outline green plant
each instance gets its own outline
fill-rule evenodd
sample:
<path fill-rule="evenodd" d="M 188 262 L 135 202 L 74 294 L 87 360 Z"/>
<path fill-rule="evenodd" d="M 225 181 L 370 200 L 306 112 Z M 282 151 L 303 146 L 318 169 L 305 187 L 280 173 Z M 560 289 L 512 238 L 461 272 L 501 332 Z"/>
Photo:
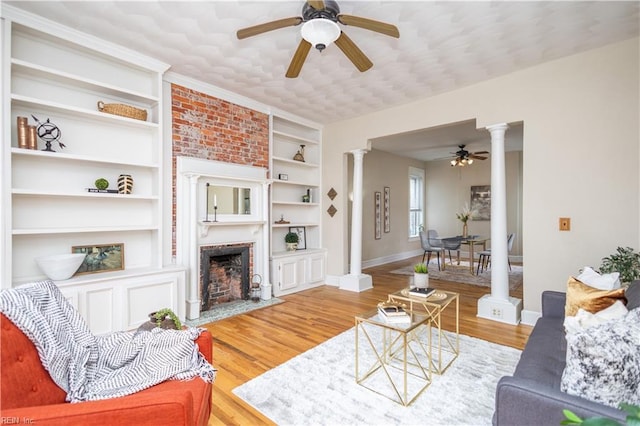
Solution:
<path fill-rule="evenodd" d="M 107 180 L 103 178 L 100 178 L 95 181 L 95 186 L 97 189 L 104 190 L 108 188 L 109 184 L 108 180 Z"/>
<path fill-rule="evenodd" d="M 426 274 L 428 273 L 428 268 L 426 264 L 424 263 L 418 263 L 414 265 L 414 271 L 415 273 Z"/>
<path fill-rule="evenodd" d="M 292 232 L 288 232 L 285 236 L 285 242 L 288 243 L 298 243 L 299 241 L 299 237 L 297 233 Z"/>
<path fill-rule="evenodd" d="M 640 278 L 640 253 L 636 252 L 632 248 L 628 247 L 624 248 L 618 246 L 616 253 L 602 259 L 602 264 L 599 271 L 601 273 L 605 273 L 620 272 L 620 282 L 627 283 Z"/>
<path fill-rule="evenodd" d="M 167 308 L 163 308 L 155 312 L 153 315 L 156 320 L 156 324 L 160 327 L 163 320 L 165 320 L 167 316 L 173 321 L 177 329 L 179 330 L 182 328 L 182 324 L 177 316 L 171 309 Z"/>
<path fill-rule="evenodd" d="M 583 419 L 578 416 L 569 410 L 566 409 L 562 411 L 566 418 L 565 420 L 561 421 L 560 425 L 573 425 L 580 424 L 584 426 L 619 426 L 622 424 L 617 421 L 609 418 L 598 417 L 594 417 Z M 628 413 L 626 420 L 626 425 L 631 426 L 640 426 L 640 406 L 621 403 L 618 408 Z"/>

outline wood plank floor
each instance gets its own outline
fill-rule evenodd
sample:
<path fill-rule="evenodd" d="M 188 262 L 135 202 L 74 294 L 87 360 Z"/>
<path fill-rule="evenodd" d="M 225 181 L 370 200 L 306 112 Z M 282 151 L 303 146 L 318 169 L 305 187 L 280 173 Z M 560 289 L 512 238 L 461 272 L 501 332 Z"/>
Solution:
<path fill-rule="evenodd" d="M 360 293 L 343 291 L 331 286 L 324 286 L 283 297 L 283 303 L 205 325 L 212 332 L 214 340 L 214 366 L 219 370 L 213 389 L 213 407 L 209 425 L 269 425 L 274 424 L 234 395 L 232 389 L 304 352 L 353 326 L 355 314 L 374 308 L 379 301 L 386 300 L 387 294 L 408 287 L 409 276 L 392 274 L 388 271 L 419 262 L 419 257 L 368 269 L 363 271 L 373 277 L 374 289 Z M 487 288 L 439 281 L 431 279 L 430 286 L 460 293 L 460 333 L 497 343 L 522 349 L 533 327 L 523 325 L 513 326 L 483 319 L 476 317 L 478 299 L 491 291 Z M 512 292 L 511 296 L 522 298 L 522 288 Z M 444 317 L 444 328 L 453 323 L 452 318 Z"/>

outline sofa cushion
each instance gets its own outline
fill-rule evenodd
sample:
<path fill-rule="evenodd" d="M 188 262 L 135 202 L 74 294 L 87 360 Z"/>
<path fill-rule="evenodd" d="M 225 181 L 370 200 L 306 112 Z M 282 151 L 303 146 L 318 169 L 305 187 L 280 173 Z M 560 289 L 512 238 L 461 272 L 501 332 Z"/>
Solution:
<path fill-rule="evenodd" d="M 627 300 L 627 307 L 629 310 L 634 309 L 640 307 L 640 280 L 637 280 L 630 283 L 625 292 L 625 296 Z"/>
<path fill-rule="evenodd" d="M 580 308 L 588 312 L 595 313 L 610 306 L 618 300 L 622 300 L 626 303 L 624 288 L 620 288 L 611 290 L 600 290 L 587 285 L 581 282 L 574 277 L 570 277 L 567 284 L 567 292 L 565 312 L 565 316 L 574 316 Z"/>
<path fill-rule="evenodd" d="M 628 311 L 622 301 L 619 300 L 610 306 L 594 314 L 586 311 L 581 308 L 578 311 L 575 316 L 566 316 L 564 322 L 564 327 L 567 334 L 581 331 L 593 326 L 601 324 L 609 321 L 616 320 L 626 315 Z"/>
<path fill-rule="evenodd" d="M 584 267 L 581 273 L 576 278 L 577 280 L 594 288 L 602 290 L 611 290 L 622 287 L 619 278 L 620 273 L 616 272 L 605 274 L 600 274 L 591 268 L 589 267 Z"/>
<path fill-rule="evenodd" d="M 566 367 L 562 375 L 561 389 L 565 392 L 613 407 L 617 407 L 622 401 L 631 404 L 640 404 L 640 309 L 630 310 L 623 318 L 589 328 L 583 331 L 567 335 L 567 358 Z"/>

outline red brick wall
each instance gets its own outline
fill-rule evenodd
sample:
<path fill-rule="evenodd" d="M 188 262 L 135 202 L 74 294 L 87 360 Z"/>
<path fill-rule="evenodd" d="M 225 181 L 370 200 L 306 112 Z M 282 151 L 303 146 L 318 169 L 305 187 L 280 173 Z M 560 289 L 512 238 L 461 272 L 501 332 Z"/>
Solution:
<path fill-rule="evenodd" d="M 171 84 L 172 112 L 172 138 L 173 142 L 172 163 L 173 202 L 172 225 L 173 255 L 175 251 L 176 194 L 175 190 L 176 176 L 176 156 L 191 157 L 252 166 L 269 169 L 269 124 L 268 115 L 177 85 Z"/>

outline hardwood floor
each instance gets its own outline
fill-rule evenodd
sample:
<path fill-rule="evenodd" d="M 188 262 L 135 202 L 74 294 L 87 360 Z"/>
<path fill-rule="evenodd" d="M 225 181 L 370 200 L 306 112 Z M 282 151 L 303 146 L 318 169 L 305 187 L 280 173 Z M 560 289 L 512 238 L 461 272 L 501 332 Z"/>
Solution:
<path fill-rule="evenodd" d="M 421 258 L 414 258 L 364 270 L 373 277 L 374 289 L 360 293 L 343 291 L 331 286 L 324 286 L 283 297 L 283 303 L 205 325 L 214 336 L 214 366 L 219 369 L 213 390 L 213 407 L 209 425 L 272 425 L 271 421 L 250 407 L 232 393 L 232 389 L 304 352 L 353 326 L 355 314 L 374 308 L 379 301 L 386 300 L 387 294 L 404 288 L 408 285 L 409 277 L 390 273 L 389 271 L 418 262 Z M 431 279 L 430 286 L 460 293 L 460 333 L 497 343 L 522 349 L 533 327 L 523 325 L 513 326 L 476 317 L 477 301 L 481 296 L 491 292 L 488 288 L 439 281 Z M 443 327 L 449 329 L 453 318 L 445 317 Z M 522 288 L 512 292 L 511 296 L 522 298 Z"/>

